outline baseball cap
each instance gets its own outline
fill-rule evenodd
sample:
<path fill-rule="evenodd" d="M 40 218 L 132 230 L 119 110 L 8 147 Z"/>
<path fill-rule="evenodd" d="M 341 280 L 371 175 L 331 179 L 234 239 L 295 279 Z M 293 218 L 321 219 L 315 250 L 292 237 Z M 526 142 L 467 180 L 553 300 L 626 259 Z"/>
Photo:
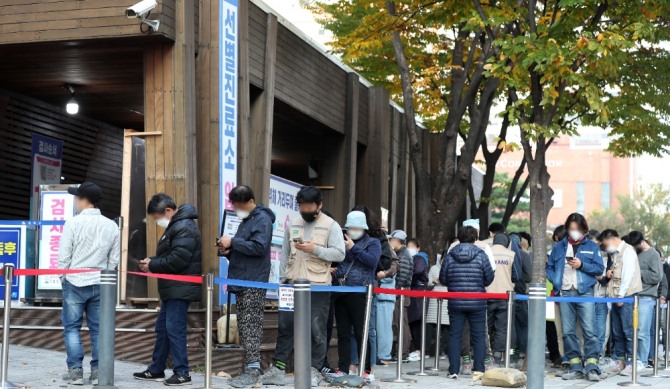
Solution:
<path fill-rule="evenodd" d="M 402 230 L 395 230 L 390 234 L 389 238 L 392 239 L 397 239 L 404 242 L 407 238 L 407 233 Z"/>
<path fill-rule="evenodd" d="M 97 203 L 101 200 L 102 194 L 101 188 L 97 185 L 91 182 L 85 182 L 76 187 L 72 187 L 68 188 L 68 193 L 75 196 L 88 199 L 92 203 Z"/>
<path fill-rule="evenodd" d="M 479 231 L 480 229 L 480 223 L 479 219 L 468 219 L 463 222 L 463 227 L 472 227 Z"/>

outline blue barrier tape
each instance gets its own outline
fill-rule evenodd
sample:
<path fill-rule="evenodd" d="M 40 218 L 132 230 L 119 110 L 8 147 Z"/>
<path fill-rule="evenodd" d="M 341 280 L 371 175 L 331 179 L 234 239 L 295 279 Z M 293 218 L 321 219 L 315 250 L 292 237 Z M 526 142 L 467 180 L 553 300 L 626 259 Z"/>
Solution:
<path fill-rule="evenodd" d="M 267 283 L 254 281 L 236 280 L 238 279 L 218 278 L 214 278 L 214 282 L 221 285 L 226 285 L 242 287 L 254 288 L 271 290 L 275 290 L 279 288 L 280 284 L 274 283 Z M 311 291 L 316 292 L 333 292 L 346 293 L 344 292 L 353 293 L 366 293 L 366 287 L 333 286 L 319 285 L 311 285 Z M 283 286 L 291 287 L 292 285 L 280 285 Z"/>
<path fill-rule="evenodd" d="M 630 297 L 626 298 L 616 298 L 594 297 L 571 297 L 551 296 L 547 296 L 546 301 L 551 302 L 579 303 L 634 303 L 634 298 Z M 522 301 L 528 301 L 530 296 L 517 294 L 515 296 L 515 300 Z"/>
<path fill-rule="evenodd" d="M 66 224 L 64 220 L 54 220 L 50 221 L 36 220 L 0 220 L 0 225 L 21 226 L 45 226 L 62 225 Z"/>

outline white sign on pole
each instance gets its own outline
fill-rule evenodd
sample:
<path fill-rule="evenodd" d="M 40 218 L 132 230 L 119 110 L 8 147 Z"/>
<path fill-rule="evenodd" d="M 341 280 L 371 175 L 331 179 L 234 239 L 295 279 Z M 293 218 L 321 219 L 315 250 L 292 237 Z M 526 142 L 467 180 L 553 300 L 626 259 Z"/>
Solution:
<path fill-rule="evenodd" d="M 294 311 L 294 288 L 291 286 L 279 286 L 279 311 Z"/>
<path fill-rule="evenodd" d="M 268 205 L 270 209 L 274 212 L 276 219 L 273 229 L 273 236 L 272 243 L 282 246 L 285 232 L 290 226 L 291 220 L 299 215 L 299 209 L 296 200 L 296 196 L 302 185 L 296 183 L 276 176 L 272 175 L 270 179 L 270 189 Z"/>
<path fill-rule="evenodd" d="M 40 220 L 48 221 L 61 220 L 68 220 L 75 216 L 76 213 L 74 201 L 74 196 L 65 191 L 60 190 L 52 191 L 44 190 L 44 186 L 41 192 L 40 211 Z M 44 226 L 40 229 L 39 244 L 39 269 L 57 269 L 60 240 L 63 232 L 63 225 L 55 225 L 51 226 Z M 49 275 L 47 276 L 38 276 L 37 288 L 45 290 L 57 290 L 61 289 L 61 283 L 58 275 Z"/>

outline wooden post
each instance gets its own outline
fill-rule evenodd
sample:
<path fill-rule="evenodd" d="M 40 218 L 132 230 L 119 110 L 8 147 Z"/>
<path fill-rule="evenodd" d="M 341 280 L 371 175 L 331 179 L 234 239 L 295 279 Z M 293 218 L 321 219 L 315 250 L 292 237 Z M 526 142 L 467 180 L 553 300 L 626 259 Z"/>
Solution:
<path fill-rule="evenodd" d="M 264 202 L 269 194 L 271 167 L 272 137 L 273 131 L 275 88 L 275 77 L 277 42 L 277 16 L 268 13 L 265 49 L 264 78 L 263 91 L 251 106 L 251 121 L 249 145 L 249 150 L 251 173 L 249 184 L 256 194 L 257 198 Z"/>
<path fill-rule="evenodd" d="M 388 204 L 390 143 L 388 140 L 390 136 L 390 109 L 388 92 L 383 87 L 371 87 L 369 91 L 369 133 L 363 168 L 359 170 L 359 175 L 364 174 L 364 179 L 358 182 L 362 187 L 357 188 L 359 192 L 357 197 L 377 213 L 381 212 L 379 207 L 389 208 Z"/>
<path fill-rule="evenodd" d="M 389 218 L 388 222 L 389 228 L 394 228 L 402 218 L 398 216 L 399 210 L 399 205 L 401 201 L 400 195 L 404 195 L 404 190 L 401 190 L 399 180 L 400 160 L 401 124 L 402 116 L 396 107 L 392 108 L 391 133 L 390 139 L 386 140 L 390 143 L 389 180 L 389 202 L 390 206 L 389 211 Z"/>
<path fill-rule="evenodd" d="M 238 108 L 238 183 L 251 185 L 252 168 L 251 159 L 253 153 L 252 149 L 251 120 L 251 109 L 249 54 L 249 0 L 240 0 L 238 7 L 239 22 L 238 27 L 239 47 Z"/>
<path fill-rule="evenodd" d="M 218 276 L 219 260 L 212 240 L 219 234 L 221 220 L 219 198 L 220 194 L 219 161 L 219 33 L 219 0 L 201 0 L 200 5 L 199 39 L 198 56 L 195 61 L 196 75 L 197 125 L 198 123 L 197 140 L 198 188 L 197 193 L 200 217 L 199 222 L 203 239 L 202 249 L 203 271 L 210 270 Z M 215 288 L 214 301 L 218 301 L 218 292 L 219 288 Z M 247 22 L 240 20 L 240 28 Z M 244 90 L 241 84 L 240 91 Z"/>

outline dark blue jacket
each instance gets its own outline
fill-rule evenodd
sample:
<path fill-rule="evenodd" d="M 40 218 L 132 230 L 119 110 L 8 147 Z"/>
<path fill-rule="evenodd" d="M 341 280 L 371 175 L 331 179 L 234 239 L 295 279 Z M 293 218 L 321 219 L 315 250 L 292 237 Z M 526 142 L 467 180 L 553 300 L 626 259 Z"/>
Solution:
<path fill-rule="evenodd" d="M 584 239 L 574 254 L 575 257 L 581 260 L 582 266 L 577 272 L 577 288 L 580 294 L 584 294 L 591 290 L 597 281 L 595 277 L 603 274 L 605 268 L 602 258 L 600 249 L 598 245 L 589 239 Z M 546 272 L 547 278 L 553 285 L 554 291 L 559 292 L 562 286 L 563 280 L 563 273 L 565 268 L 566 256 L 568 244 L 568 237 L 556 243 L 548 259 Z"/>
<path fill-rule="evenodd" d="M 473 244 L 469 243 L 460 243 L 449 252 L 442 264 L 440 272 L 440 283 L 448 288 L 449 292 L 486 292 L 486 287 L 492 283 L 494 278 L 494 272 L 490 264 L 489 259 L 485 252 Z M 468 311 L 473 311 L 486 308 L 487 304 L 486 300 L 462 299 L 454 299 L 449 301 L 449 310 Z"/>
<path fill-rule="evenodd" d="M 376 283 L 375 273 L 381 256 L 381 242 L 376 238 L 372 238 L 366 234 L 362 238 L 355 242 L 355 245 L 350 249 L 346 250 L 345 259 L 337 267 L 335 278 L 340 279 L 346 276 L 346 282 L 344 286 L 363 286 Z"/>
<path fill-rule="evenodd" d="M 231 252 L 228 256 L 229 262 L 228 277 L 234 279 L 264 282 L 268 282 L 271 266 L 271 259 L 270 259 L 273 224 L 275 220 L 275 215 L 270 209 L 258 204 L 248 217 L 243 220 L 238 229 L 236 234 L 232 240 Z M 233 292 L 243 289 L 238 287 L 230 286 L 230 290 Z"/>

